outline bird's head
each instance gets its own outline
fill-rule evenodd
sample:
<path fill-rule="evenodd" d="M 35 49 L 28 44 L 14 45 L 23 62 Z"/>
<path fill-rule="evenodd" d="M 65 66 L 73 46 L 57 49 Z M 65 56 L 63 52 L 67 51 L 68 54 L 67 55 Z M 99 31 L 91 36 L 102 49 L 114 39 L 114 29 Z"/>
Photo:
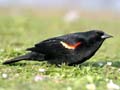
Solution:
<path fill-rule="evenodd" d="M 99 42 L 99 45 L 102 44 L 102 43 L 105 39 L 113 37 L 113 36 L 110 35 L 100 30 L 91 30 L 86 32 L 80 33 L 77 34 L 77 35 L 79 38 L 78 37 L 76 41 L 80 41 L 83 45 L 83 46 L 87 46 L 85 45 L 90 46 L 96 44 L 96 46 Z"/>
<path fill-rule="evenodd" d="M 86 37 L 87 35 L 87 40 L 90 42 L 98 42 L 106 40 L 105 39 L 113 37 L 113 36 L 110 35 L 100 30 L 92 30 L 85 33 Z"/>
<path fill-rule="evenodd" d="M 90 35 L 93 36 L 95 38 L 101 39 L 101 40 L 113 37 L 113 36 L 110 35 L 100 30 L 93 30 L 89 32 L 93 33 Z"/>

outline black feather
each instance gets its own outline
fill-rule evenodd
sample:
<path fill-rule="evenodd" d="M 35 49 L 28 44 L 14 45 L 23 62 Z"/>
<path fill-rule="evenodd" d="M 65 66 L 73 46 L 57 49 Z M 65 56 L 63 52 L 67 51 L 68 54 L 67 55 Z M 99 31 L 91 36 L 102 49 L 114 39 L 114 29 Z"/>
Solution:
<path fill-rule="evenodd" d="M 43 54 L 39 54 L 34 52 L 31 52 L 24 55 L 20 56 L 19 56 L 15 58 L 8 60 L 2 63 L 4 64 L 8 64 L 16 62 L 23 60 L 33 60 L 40 61 L 44 60 L 44 55 Z"/>
<path fill-rule="evenodd" d="M 93 31 L 81 32 L 73 33 L 61 36 L 48 39 L 41 42 L 37 44 L 34 45 L 36 46 L 27 49 L 27 51 L 29 51 L 31 52 L 27 54 L 4 62 L 3 64 L 8 64 L 23 60 L 29 60 L 38 61 L 42 61 L 46 60 L 48 62 L 52 64 L 57 64 L 67 63 L 69 65 L 78 64 L 82 63 L 93 56 L 100 47 L 106 38 L 112 37 L 111 36 L 107 34 L 102 31 L 98 30 L 91 30 Z M 80 44 L 75 47 L 71 49 L 72 48 L 68 48 L 64 45 L 68 45 L 68 47 L 72 47 L 71 46 L 76 44 L 79 43 L 80 41 Z M 60 43 L 63 42 L 64 42 L 64 44 Z"/>

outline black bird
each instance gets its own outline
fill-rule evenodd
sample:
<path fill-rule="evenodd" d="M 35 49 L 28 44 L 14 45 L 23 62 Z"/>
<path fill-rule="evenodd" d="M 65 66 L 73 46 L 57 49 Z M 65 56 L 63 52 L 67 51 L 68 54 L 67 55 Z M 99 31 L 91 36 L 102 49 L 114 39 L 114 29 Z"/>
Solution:
<path fill-rule="evenodd" d="M 21 56 L 19 56 L 10 60 L 4 62 L 3 64 L 8 64 L 16 62 L 23 60 L 26 60 L 31 61 L 29 60 L 38 61 L 47 61 L 49 63 L 58 65 L 64 63 L 68 64 L 69 65 L 73 65 L 82 63 L 93 56 L 100 47 L 104 41 L 106 39 L 112 37 L 112 36 L 107 34 L 102 31 L 98 30 L 90 30 L 92 31 L 82 32 L 73 33 L 61 36 L 48 39 L 41 42 L 37 44 L 34 45 L 36 46 L 27 49 L 27 51 L 31 51 L 26 54 Z"/>

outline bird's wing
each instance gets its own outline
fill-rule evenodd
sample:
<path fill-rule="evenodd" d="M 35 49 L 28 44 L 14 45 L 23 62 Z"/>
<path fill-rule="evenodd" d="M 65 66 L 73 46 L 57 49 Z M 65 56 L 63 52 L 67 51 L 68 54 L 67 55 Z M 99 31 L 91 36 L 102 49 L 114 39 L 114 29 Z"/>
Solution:
<path fill-rule="evenodd" d="M 26 50 L 40 53 L 47 54 L 59 54 L 57 55 L 62 54 L 66 54 L 67 52 L 67 54 L 76 49 L 81 43 L 82 42 L 76 42 L 72 43 L 68 42 L 68 40 L 67 39 L 59 38 L 51 38 L 53 39 L 49 39 L 41 42 L 37 44 L 35 44 L 35 46 L 31 48 L 29 48 Z M 72 38 L 71 40 L 73 40 Z"/>

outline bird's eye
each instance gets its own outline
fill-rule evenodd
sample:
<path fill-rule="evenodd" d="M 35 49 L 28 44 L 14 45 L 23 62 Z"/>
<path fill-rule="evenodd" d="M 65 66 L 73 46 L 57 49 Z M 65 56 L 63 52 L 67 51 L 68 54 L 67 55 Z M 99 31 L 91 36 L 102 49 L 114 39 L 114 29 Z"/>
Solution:
<path fill-rule="evenodd" d="M 101 36 L 105 33 L 102 32 L 98 32 L 97 35 Z"/>

